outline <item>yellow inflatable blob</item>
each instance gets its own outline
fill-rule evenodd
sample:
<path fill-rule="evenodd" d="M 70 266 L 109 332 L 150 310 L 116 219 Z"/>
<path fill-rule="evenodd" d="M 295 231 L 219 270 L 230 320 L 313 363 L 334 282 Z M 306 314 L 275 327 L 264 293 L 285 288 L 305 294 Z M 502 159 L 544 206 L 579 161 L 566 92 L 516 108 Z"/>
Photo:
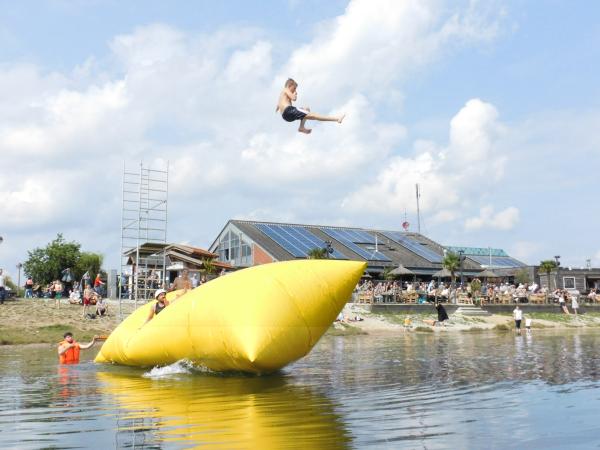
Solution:
<path fill-rule="evenodd" d="M 157 380 L 108 372 L 98 372 L 97 388 L 105 396 L 110 396 L 117 412 L 111 412 L 111 418 L 118 417 L 118 448 L 131 447 L 132 441 L 142 442 L 150 447 L 193 448 L 207 446 L 211 448 L 239 449 L 324 449 L 350 448 L 351 437 L 336 409 L 336 405 L 326 396 L 308 387 L 288 382 L 284 377 L 251 377 L 181 376 L 162 378 Z"/>
<path fill-rule="evenodd" d="M 277 370 L 307 354 L 332 323 L 350 297 L 366 266 L 363 262 L 331 260 L 300 260 L 256 266 L 221 277 L 181 295 L 147 324 L 143 325 L 155 302 L 151 302 L 137 309 L 114 330 L 102 347 L 95 361 L 143 367 L 169 364 L 185 358 L 215 371 L 241 371 L 257 373 L 267 373 Z"/>

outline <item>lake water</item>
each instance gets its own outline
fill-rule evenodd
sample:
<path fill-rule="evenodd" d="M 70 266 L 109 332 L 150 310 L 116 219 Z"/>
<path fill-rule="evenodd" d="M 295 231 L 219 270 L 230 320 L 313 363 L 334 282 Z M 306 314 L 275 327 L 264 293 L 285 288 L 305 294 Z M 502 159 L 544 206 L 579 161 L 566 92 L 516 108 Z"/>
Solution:
<path fill-rule="evenodd" d="M 99 365 L 90 361 L 96 350 L 84 352 L 87 359 L 78 365 L 58 367 L 55 350 L 35 347 L 0 347 L 0 448 L 26 449 L 31 448 L 185 448 L 196 447 L 277 449 L 288 448 L 416 448 L 421 449 L 600 448 L 600 333 L 592 331 L 536 331 L 533 336 L 492 333 L 409 333 L 386 337 L 362 336 L 323 338 L 310 355 L 274 375 L 259 377 L 210 374 L 179 364 L 154 371 Z"/>

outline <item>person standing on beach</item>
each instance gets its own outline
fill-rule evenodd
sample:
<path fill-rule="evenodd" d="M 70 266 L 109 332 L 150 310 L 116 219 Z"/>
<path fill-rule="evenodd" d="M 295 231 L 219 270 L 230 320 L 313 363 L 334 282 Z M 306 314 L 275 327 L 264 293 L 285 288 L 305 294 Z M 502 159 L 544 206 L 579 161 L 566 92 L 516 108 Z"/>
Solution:
<path fill-rule="evenodd" d="M 88 349 L 92 347 L 96 341 L 101 339 L 95 335 L 91 342 L 87 344 L 80 344 L 74 340 L 72 332 L 66 332 L 63 337 L 65 337 L 63 341 L 59 343 L 58 348 L 58 352 L 59 360 L 60 364 L 66 364 L 77 363 L 79 362 L 80 350 L 84 349 Z"/>
<path fill-rule="evenodd" d="M 87 284 L 84 290 L 83 295 L 83 317 L 85 317 L 89 306 L 90 306 L 92 297 L 94 293 L 93 289 L 91 288 L 90 284 Z"/>
<path fill-rule="evenodd" d="M 60 309 L 60 305 L 62 296 L 63 286 L 61 282 L 59 280 L 55 280 L 53 287 L 55 302 L 55 304 L 56 308 Z"/>
<path fill-rule="evenodd" d="M 339 116 L 326 116 L 310 112 L 310 108 L 306 107 L 299 109 L 292 105 L 292 102 L 297 101 L 297 89 L 298 83 L 290 77 L 285 83 L 284 88 L 280 94 L 277 106 L 275 111 L 282 114 L 282 118 L 288 122 L 293 122 L 297 120 L 300 120 L 298 131 L 305 134 L 310 134 L 312 130 L 305 127 L 306 120 L 329 121 L 333 121 L 341 124 L 346 114 Z"/>
<path fill-rule="evenodd" d="M 523 319 L 522 311 L 519 307 L 518 304 L 513 311 L 513 315 L 515 323 L 515 327 L 518 335 L 522 334 L 521 333 L 521 327 L 522 317 Z"/>
<path fill-rule="evenodd" d="M 5 276 L 3 273 L 3 269 L 0 269 L 0 304 L 3 304 L 5 299 L 6 293 L 6 285 Z"/>
<path fill-rule="evenodd" d="M 25 283 L 25 298 L 33 298 L 33 288 L 34 284 L 32 278 L 30 277 L 28 277 Z"/>
<path fill-rule="evenodd" d="M 527 334 L 529 335 L 531 334 L 532 320 L 530 317 L 527 317 L 525 320 L 525 325 Z"/>

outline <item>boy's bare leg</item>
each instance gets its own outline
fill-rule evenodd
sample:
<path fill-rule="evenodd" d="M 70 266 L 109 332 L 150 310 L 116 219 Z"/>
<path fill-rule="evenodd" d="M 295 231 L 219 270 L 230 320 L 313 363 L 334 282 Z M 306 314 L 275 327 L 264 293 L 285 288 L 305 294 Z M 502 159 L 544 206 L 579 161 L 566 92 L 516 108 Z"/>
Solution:
<path fill-rule="evenodd" d="M 302 119 L 301 120 L 300 125 L 298 129 L 298 131 L 302 133 L 309 134 L 312 132 L 312 129 L 309 129 L 305 127 L 306 119 L 307 121 L 306 117 Z"/>
<path fill-rule="evenodd" d="M 332 121 L 340 123 L 342 123 L 343 119 L 345 118 L 345 114 L 336 117 L 334 116 L 325 116 L 311 112 L 306 115 L 305 119 L 309 120 L 326 121 Z"/>

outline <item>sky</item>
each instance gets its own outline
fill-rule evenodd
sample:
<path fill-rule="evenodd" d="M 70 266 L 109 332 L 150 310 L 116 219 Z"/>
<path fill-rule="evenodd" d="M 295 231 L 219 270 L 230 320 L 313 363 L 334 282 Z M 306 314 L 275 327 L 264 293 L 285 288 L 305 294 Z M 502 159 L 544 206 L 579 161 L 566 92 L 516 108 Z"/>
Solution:
<path fill-rule="evenodd" d="M 234 1 L 229 2 L 58 0 L 19 1 L 0 0 L 0 235 L 0 266 L 13 276 L 32 248 L 44 246 L 61 232 L 67 240 L 81 242 L 83 250 L 103 253 L 107 270 L 119 266 L 123 164 L 162 168 L 169 164 L 169 241 L 208 248 L 230 218 L 399 230 L 406 219 L 417 230 L 415 183 L 421 186 L 421 232 L 444 245 L 502 248 L 530 265 L 560 255 L 563 266 L 584 267 L 588 259 L 600 268 L 600 99 L 600 3 L 585 1 L 466 0 Z M 343 124 L 315 122 L 312 134 L 304 135 L 274 112 L 278 94 L 288 76 L 298 81 L 298 104 L 323 114 L 347 114 Z"/>

